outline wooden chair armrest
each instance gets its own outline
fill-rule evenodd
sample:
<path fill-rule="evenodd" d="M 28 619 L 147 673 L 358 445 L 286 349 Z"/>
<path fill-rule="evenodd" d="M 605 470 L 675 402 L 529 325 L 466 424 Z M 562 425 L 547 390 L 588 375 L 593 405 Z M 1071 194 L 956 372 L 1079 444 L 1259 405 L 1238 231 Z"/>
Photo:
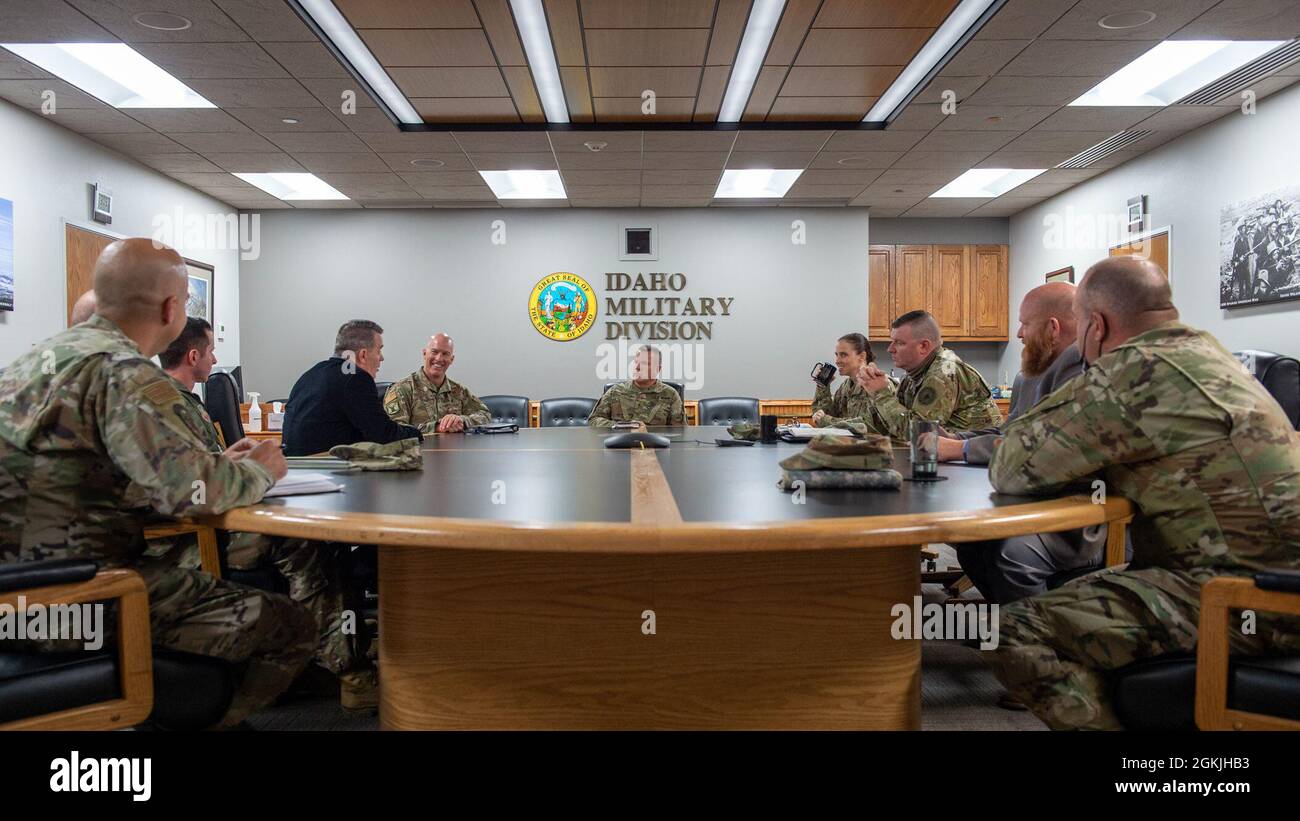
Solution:
<path fill-rule="evenodd" d="M 144 529 L 144 539 L 149 541 L 189 534 L 196 534 L 198 542 L 200 558 L 200 568 L 205 572 L 217 578 L 222 577 L 216 530 L 212 526 L 195 522 L 183 521 L 168 522 L 149 526 Z"/>
<path fill-rule="evenodd" d="M 1232 576 L 1212 579 L 1202 587 L 1197 654 L 1195 716 L 1198 727 L 1203 730 L 1249 729 L 1254 730 L 1300 730 L 1300 721 L 1229 709 L 1227 705 L 1229 666 L 1229 623 L 1231 609 L 1252 609 L 1300 616 L 1300 594 L 1263 590 L 1257 587 L 1252 578 Z"/>
<path fill-rule="evenodd" d="M 121 693 L 120 698 L 0 725 L 0 730 L 33 729 L 106 729 L 132 726 L 147 718 L 153 707 L 152 652 L 147 591 L 142 578 L 135 571 L 124 569 L 100 570 L 92 579 L 82 582 L 0 593 L 0 605 L 18 606 L 20 595 L 26 605 L 41 604 L 46 606 L 112 600 L 118 600 L 117 643 Z"/>

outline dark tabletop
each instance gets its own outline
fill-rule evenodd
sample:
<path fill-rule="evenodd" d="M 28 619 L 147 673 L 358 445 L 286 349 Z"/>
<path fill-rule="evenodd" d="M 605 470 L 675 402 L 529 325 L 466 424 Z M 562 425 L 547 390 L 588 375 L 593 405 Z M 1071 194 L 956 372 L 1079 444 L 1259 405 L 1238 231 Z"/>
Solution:
<path fill-rule="evenodd" d="M 627 523 L 631 516 L 631 451 L 602 448 L 610 430 L 577 428 L 523 428 L 516 434 L 476 435 L 454 434 L 425 437 L 423 472 L 368 472 L 332 475 L 344 488 L 344 492 L 268 499 L 262 505 L 332 513 L 367 513 L 561 524 L 579 522 Z M 723 427 L 654 428 L 674 439 L 672 446 L 655 453 L 684 522 L 752 523 L 863 516 L 985 510 L 1034 500 L 1029 497 L 993 494 L 985 468 L 951 464 L 938 468 L 946 480 L 933 483 L 904 482 L 900 491 L 807 490 L 804 505 L 777 487 L 780 460 L 802 449 L 802 444 L 785 443 L 723 448 L 713 444 L 716 438 L 730 438 Z M 906 450 L 895 450 L 895 468 L 907 477 L 909 469 Z"/>

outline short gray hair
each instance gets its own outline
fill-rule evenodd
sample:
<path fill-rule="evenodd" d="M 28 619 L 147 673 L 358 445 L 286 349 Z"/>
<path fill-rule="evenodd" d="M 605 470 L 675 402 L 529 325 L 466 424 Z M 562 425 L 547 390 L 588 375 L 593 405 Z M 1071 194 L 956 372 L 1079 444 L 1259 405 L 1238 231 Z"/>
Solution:
<path fill-rule="evenodd" d="M 891 324 L 891 328 L 896 329 L 903 326 L 910 326 L 913 332 L 917 337 L 930 340 L 936 345 L 942 344 L 942 336 L 938 323 L 928 311 L 922 310 L 913 310 L 898 317 Z"/>
<path fill-rule="evenodd" d="M 344 323 L 340 328 L 336 336 L 334 354 L 339 357 L 348 351 L 355 352 L 376 347 L 376 336 L 383 333 L 383 328 L 373 321 L 360 319 L 355 319 Z"/>

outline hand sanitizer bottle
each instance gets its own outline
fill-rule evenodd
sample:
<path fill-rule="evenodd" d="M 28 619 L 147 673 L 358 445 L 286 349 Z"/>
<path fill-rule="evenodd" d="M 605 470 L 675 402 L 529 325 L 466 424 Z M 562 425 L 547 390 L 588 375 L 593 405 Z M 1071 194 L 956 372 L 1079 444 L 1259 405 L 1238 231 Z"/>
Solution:
<path fill-rule="evenodd" d="M 248 393 L 250 405 L 248 413 L 248 423 L 246 432 L 262 432 L 262 413 L 259 402 L 260 394 L 253 392 Z"/>

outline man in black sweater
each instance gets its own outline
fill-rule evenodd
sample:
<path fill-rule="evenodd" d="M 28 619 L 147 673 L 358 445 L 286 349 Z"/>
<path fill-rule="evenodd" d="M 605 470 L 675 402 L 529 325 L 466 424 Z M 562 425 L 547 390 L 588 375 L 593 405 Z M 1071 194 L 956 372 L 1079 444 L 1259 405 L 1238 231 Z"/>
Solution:
<path fill-rule="evenodd" d="M 422 436 L 416 428 L 392 421 L 386 413 L 376 387 L 375 377 L 382 362 L 383 330 L 377 323 L 367 320 L 352 320 L 342 325 L 336 337 L 334 355 L 310 368 L 295 383 L 288 398 L 282 435 L 285 454 L 293 457 L 326 452 L 335 445 L 362 442 L 384 443 Z"/>

